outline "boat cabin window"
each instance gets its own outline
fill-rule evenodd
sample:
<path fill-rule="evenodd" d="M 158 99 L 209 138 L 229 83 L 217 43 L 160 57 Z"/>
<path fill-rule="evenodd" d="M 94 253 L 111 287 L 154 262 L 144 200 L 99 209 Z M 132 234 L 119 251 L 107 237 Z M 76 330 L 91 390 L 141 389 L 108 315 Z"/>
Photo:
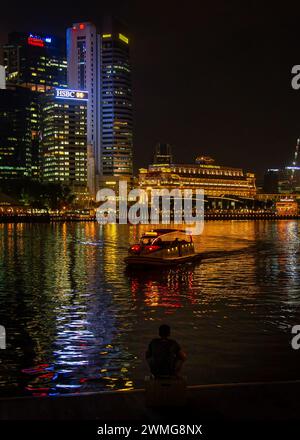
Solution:
<path fill-rule="evenodd" d="M 179 243 L 183 244 L 192 242 L 192 236 L 188 234 L 183 233 L 179 231 L 178 231 L 162 234 L 154 237 L 148 236 L 146 235 L 141 237 L 141 244 L 146 245 L 156 245 L 163 244 L 161 245 L 172 243 Z"/>
<path fill-rule="evenodd" d="M 157 237 L 142 237 L 141 239 L 141 243 L 145 245 L 150 245 L 154 242 L 153 241 L 157 239 Z"/>

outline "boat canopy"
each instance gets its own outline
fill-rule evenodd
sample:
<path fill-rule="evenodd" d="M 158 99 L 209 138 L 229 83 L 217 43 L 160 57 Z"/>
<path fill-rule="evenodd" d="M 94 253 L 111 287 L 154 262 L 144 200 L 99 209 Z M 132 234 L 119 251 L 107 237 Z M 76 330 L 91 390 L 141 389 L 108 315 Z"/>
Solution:
<path fill-rule="evenodd" d="M 176 240 L 176 239 L 180 242 L 192 242 L 192 237 L 190 233 L 185 231 L 186 230 L 166 229 L 157 229 L 149 231 L 148 231 L 143 234 L 141 238 L 142 243 L 147 243 L 151 242 L 151 244 L 155 244 L 155 242 L 160 241 L 164 241 L 172 242 Z"/>

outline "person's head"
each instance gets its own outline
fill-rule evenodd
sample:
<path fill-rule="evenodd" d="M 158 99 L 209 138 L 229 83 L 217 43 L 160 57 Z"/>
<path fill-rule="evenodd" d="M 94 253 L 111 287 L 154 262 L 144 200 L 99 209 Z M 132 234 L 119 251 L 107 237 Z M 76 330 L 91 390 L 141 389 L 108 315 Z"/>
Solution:
<path fill-rule="evenodd" d="M 169 325 L 163 324 L 159 327 L 159 336 L 163 338 L 166 338 L 170 336 L 170 334 L 171 330 Z"/>

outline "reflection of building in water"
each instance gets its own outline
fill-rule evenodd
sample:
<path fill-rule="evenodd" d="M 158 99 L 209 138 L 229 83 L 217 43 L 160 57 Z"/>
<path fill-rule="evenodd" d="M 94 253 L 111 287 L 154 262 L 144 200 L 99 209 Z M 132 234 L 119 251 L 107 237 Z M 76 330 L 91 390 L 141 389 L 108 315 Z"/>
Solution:
<path fill-rule="evenodd" d="M 227 292 L 232 285 L 232 295 L 235 295 L 235 288 L 239 285 L 241 278 L 239 278 L 241 259 L 249 246 L 255 242 L 256 232 L 256 222 L 245 222 L 241 223 L 229 222 L 216 223 L 212 222 L 207 224 L 201 237 L 194 237 L 198 251 L 203 252 L 203 259 L 201 263 L 192 266 L 158 270 L 128 271 L 133 298 L 138 304 L 142 303 L 149 309 L 156 310 L 158 315 L 160 309 L 164 309 L 164 314 L 173 314 L 180 309 L 188 309 L 190 305 L 202 303 L 212 303 L 222 297 L 224 279 L 228 280 Z M 247 255 L 247 265 L 243 269 L 247 275 L 240 275 L 247 283 L 251 279 L 253 285 L 255 276 L 254 259 L 254 253 L 250 252 Z M 250 293 L 246 288 L 244 294 L 246 299 L 256 294 L 256 290 Z M 140 235 L 151 227 L 152 226 L 140 226 Z M 202 290 L 202 281 L 206 290 Z M 199 314 L 207 312 L 201 310 Z"/>
<path fill-rule="evenodd" d="M 148 190 L 153 189 L 161 189 L 165 188 L 169 190 L 174 189 L 204 189 L 205 195 L 218 197 L 226 195 L 232 195 L 244 197 L 254 197 L 256 193 L 255 178 L 254 173 L 245 173 L 242 169 L 223 166 L 212 164 L 212 159 L 205 157 L 199 157 L 196 164 L 171 164 L 167 166 L 158 164 L 149 165 L 148 169 L 140 169 L 139 174 L 139 183 L 140 187 Z"/>
<path fill-rule="evenodd" d="M 22 335 L 18 352 L 22 368 L 26 365 L 21 381 L 26 389 L 35 395 L 45 395 L 71 392 L 75 390 L 127 389 L 132 387 L 126 365 L 129 356 L 125 350 L 114 342 L 117 307 L 112 307 L 112 293 L 102 276 L 101 265 L 98 260 L 101 255 L 101 237 L 99 240 L 99 226 L 93 223 L 81 223 L 75 227 L 65 224 L 48 226 L 42 229 L 36 228 L 34 243 L 26 241 L 26 234 L 8 234 L 5 259 L 14 261 L 14 272 L 18 274 L 18 285 L 22 286 L 22 295 L 18 294 L 20 287 L 13 286 L 14 296 L 20 295 L 13 300 L 21 310 L 11 310 L 10 315 L 13 321 L 14 334 Z M 24 228 L 28 231 L 29 225 L 11 225 L 19 230 Z M 18 242 L 18 250 L 21 260 L 15 258 L 16 238 Z M 17 311 L 22 316 L 21 320 L 14 315 Z"/>
<path fill-rule="evenodd" d="M 298 235 L 299 226 L 297 221 L 278 220 L 277 222 L 268 224 L 264 226 L 261 223 L 260 228 L 267 228 L 268 232 L 272 232 L 273 239 L 267 254 L 263 255 L 263 261 L 259 253 L 255 253 L 256 261 L 257 278 L 256 283 L 261 290 L 266 289 L 270 286 L 274 286 L 277 292 L 280 292 L 280 318 L 275 325 L 289 332 L 291 319 L 297 321 L 299 314 L 299 310 L 297 306 L 299 302 L 299 239 Z M 272 307 L 270 305 L 270 318 L 274 319 Z M 259 270 L 260 267 L 259 262 L 263 267 L 263 271 Z"/>
<path fill-rule="evenodd" d="M 139 302 L 141 299 L 147 307 L 161 307 L 166 308 L 168 314 L 174 313 L 177 308 L 183 307 L 186 302 L 193 304 L 195 301 L 193 287 L 193 282 L 194 268 L 187 269 L 182 268 L 169 269 L 165 268 L 158 272 L 154 270 L 144 271 L 140 273 L 138 271 L 128 272 L 130 282 L 131 292 L 135 301 Z M 139 297 L 140 293 L 142 293 L 143 297 Z"/>

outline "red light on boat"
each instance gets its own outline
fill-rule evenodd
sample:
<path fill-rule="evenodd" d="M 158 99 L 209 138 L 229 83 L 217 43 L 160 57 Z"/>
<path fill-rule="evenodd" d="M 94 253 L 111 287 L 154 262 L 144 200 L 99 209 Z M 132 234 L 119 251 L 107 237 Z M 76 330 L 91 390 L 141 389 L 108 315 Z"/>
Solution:
<path fill-rule="evenodd" d="M 131 250 L 136 252 L 139 251 L 140 251 L 141 247 L 140 245 L 133 245 L 132 247 L 131 245 Z"/>
<path fill-rule="evenodd" d="M 81 30 L 85 29 L 85 25 L 84 24 L 80 24 L 79 26 L 79 30 L 80 28 Z"/>
<path fill-rule="evenodd" d="M 43 40 L 38 38 L 28 37 L 28 41 L 27 39 L 29 45 L 40 47 L 44 47 L 45 44 Z"/>
<path fill-rule="evenodd" d="M 149 245 L 151 246 L 146 246 L 146 249 L 150 252 L 152 252 L 160 249 L 160 246 L 154 245 Z"/>

